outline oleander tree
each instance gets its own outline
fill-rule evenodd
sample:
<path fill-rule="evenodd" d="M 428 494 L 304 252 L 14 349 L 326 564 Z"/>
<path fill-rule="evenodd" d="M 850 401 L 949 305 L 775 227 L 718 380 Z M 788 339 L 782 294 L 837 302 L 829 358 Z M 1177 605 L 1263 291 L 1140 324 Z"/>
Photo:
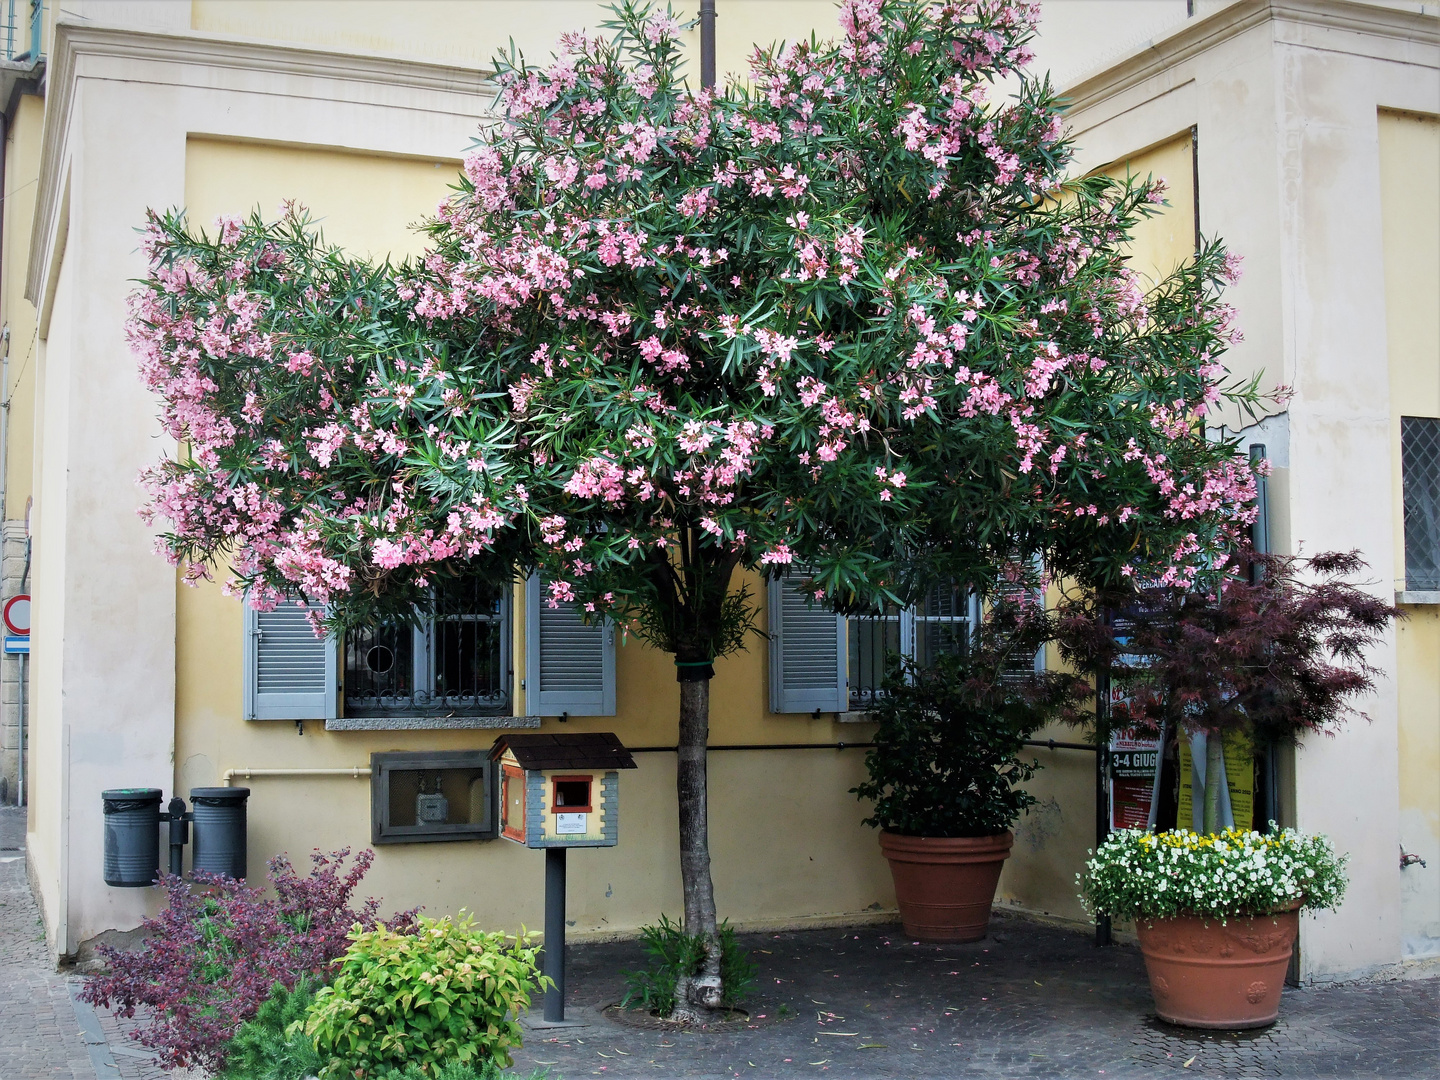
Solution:
<path fill-rule="evenodd" d="M 498 100 L 452 194 L 425 225 L 426 254 L 399 265 L 365 262 L 328 246 L 298 206 L 276 220 L 221 218 L 212 234 L 191 229 L 179 211 L 151 215 L 145 240 L 150 275 L 134 295 L 129 334 L 181 454 L 148 470 L 146 513 L 165 522 L 159 546 L 193 581 L 222 566 L 254 605 L 320 601 L 334 630 L 424 611 L 434 585 L 461 576 L 542 573 L 552 602 L 618 621 L 675 659 L 680 696 L 677 774 L 685 928 L 711 944 L 703 971 L 677 994 L 682 1016 L 717 1006 L 721 994 L 705 808 L 710 662 L 744 646 L 757 609 L 740 571 L 796 574 L 818 603 L 848 611 L 910 600 L 941 577 L 984 590 L 1043 556 L 1048 573 L 1088 583 L 1201 581 L 1253 515 L 1254 477 L 1231 443 L 1206 438 L 1205 413 L 1223 399 L 1252 403 L 1255 388 L 1229 380 L 1220 357 L 1236 333 L 1219 293 L 1236 268 L 1218 242 L 1148 287 L 1126 264 L 1129 236 L 1164 200 L 1159 182 L 1069 176 L 1072 154 L 1049 82 L 1026 74 L 1036 5 L 1008 0 L 845 0 L 839 39 L 756 50 L 749 81 L 698 91 L 683 80 L 677 16 L 624 0 L 603 37 L 567 35 L 548 67 L 497 59 Z"/>

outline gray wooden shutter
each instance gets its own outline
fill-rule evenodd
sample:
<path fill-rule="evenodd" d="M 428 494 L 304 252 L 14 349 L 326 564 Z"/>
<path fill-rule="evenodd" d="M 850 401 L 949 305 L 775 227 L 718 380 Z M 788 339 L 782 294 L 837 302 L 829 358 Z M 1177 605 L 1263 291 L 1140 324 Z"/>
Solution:
<path fill-rule="evenodd" d="M 337 715 L 337 641 L 332 637 L 317 637 L 306 616 L 307 610 L 287 601 L 271 612 L 260 612 L 245 604 L 243 716 L 251 720 L 276 720 L 331 719 Z"/>
<path fill-rule="evenodd" d="M 797 587 L 805 575 L 797 573 L 768 581 L 770 680 L 770 709 L 775 713 L 845 712 L 848 707 L 846 680 L 846 620 L 823 606 L 811 605 Z"/>
<path fill-rule="evenodd" d="M 540 575 L 532 575 L 526 583 L 526 713 L 541 716 L 558 716 L 566 713 L 581 716 L 614 716 L 616 712 L 615 668 L 615 628 L 610 621 L 586 624 L 578 607 L 565 603 L 550 608 Z"/>

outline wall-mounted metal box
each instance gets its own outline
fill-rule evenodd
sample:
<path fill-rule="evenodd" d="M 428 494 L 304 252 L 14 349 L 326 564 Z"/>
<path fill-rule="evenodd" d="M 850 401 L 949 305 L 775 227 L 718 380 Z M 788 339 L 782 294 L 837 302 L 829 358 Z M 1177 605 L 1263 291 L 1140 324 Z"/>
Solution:
<path fill-rule="evenodd" d="M 618 770 L 636 768 L 633 759 L 613 733 L 501 735 L 490 754 L 500 769 L 500 833 L 506 838 L 531 848 L 599 847 L 617 845 L 619 813 Z"/>
<path fill-rule="evenodd" d="M 388 752 L 371 754 L 372 843 L 380 844 L 488 839 L 496 837 L 493 779 L 494 765 L 486 750 L 437 752 Z"/>

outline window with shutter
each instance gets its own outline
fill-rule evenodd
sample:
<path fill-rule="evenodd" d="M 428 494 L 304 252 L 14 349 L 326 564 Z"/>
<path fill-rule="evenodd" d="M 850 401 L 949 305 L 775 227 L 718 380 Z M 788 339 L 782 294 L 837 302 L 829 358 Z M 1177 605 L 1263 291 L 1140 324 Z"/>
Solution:
<path fill-rule="evenodd" d="M 978 616 L 978 601 L 972 592 L 952 583 L 933 586 L 914 607 L 903 609 L 891 605 L 877 615 L 850 617 L 847 621 L 848 655 L 848 700 L 851 711 L 864 712 L 884 695 L 884 680 L 889 662 L 897 655 L 913 661 L 922 668 L 932 666 L 940 656 L 956 654 L 966 647 Z"/>
<path fill-rule="evenodd" d="M 847 657 L 845 619 L 819 605 L 811 604 L 797 586 L 803 579 L 803 574 L 797 573 L 768 581 L 771 711 L 777 713 L 845 712 L 847 708 L 845 661 Z"/>
<path fill-rule="evenodd" d="M 526 712 L 540 716 L 576 715 L 587 716 L 615 716 L 615 630 L 609 620 L 586 624 L 582 612 L 573 604 L 563 603 L 550 608 L 541 577 L 534 575 L 527 581 L 526 628 Z"/>
<path fill-rule="evenodd" d="M 336 716 L 337 693 L 336 644 L 332 637 L 317 637 L 307 618 L 307 609 L 288 602 L 267 613 L 245 606 L 244 681 L 244 714 L 246 719 L 263 720 L 329 719 Z"/>

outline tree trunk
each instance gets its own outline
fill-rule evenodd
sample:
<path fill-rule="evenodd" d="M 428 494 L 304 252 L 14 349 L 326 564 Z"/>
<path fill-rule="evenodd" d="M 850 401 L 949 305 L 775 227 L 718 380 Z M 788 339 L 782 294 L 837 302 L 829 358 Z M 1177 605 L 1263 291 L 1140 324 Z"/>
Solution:
<path fill-rule="evenodd" d="M 1222 736 L 1218 733 L 1208 733 L 1206 739 L 1206 761 L 1203 812 L 1203 825 L 1205 833 L 1210 834 L 1218 833 L 1222 827 L 1220 807 L 1221 799 L 1221 785 L 1224 781 L 1224 744 Z"/>
<path fill-rule="evenodd" d="M 677 766 L 680 854 L 684 900 L 684 932 L 704 939 L 706 956 L 698 976 L 682 972 L 677 982 L 674 1019 L 703 1020 L 708 1012 L 720 1007 L 723 990 L 716 908 L 708 845 L 707 745 L 708 739 L 709 679 L 679 682 L 681 694 Z"/>

